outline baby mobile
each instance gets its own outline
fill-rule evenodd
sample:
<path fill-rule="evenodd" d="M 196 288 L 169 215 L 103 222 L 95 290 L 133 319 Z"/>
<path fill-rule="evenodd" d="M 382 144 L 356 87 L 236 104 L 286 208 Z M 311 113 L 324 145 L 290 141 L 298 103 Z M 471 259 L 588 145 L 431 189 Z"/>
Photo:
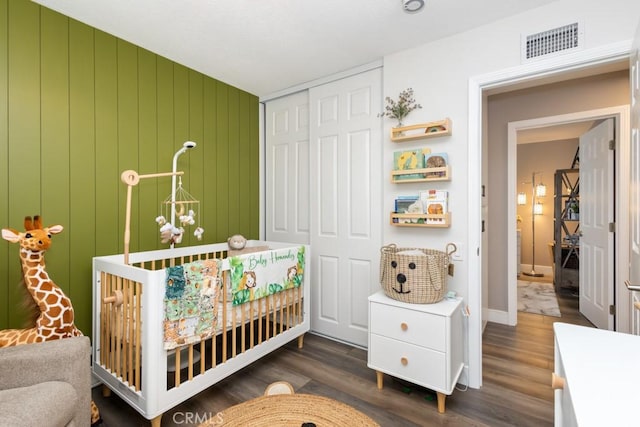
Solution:
<path fill-rule="evenodd" d="M 198 224 L 193 233 L 196 238 L 200 241 L 204 232 L 199 222 L 200 214 L 200 202 L 185 190 L 182 186 L 182 177 L 177 178 L 179 182 L 174 196 L 170 195 L 165 199 L 160 208 L 163 212 L 155 219 L 160 227 L 161 242 L 166 243 L 177 244 L 181 243 L 184 232 L 184 227 L 196 224 L 196 218 L 198 218 Z M 171 222 L 167 222 L 166 218 L 177 218 L 179 223 L 175 225 Z M 170 213 L 172 209 L 175 209 L 175 217 Z"/>
<path fill-rule="evenodd" d="M 185 174 L 181 171 L 177 171 L 177 160 L 180 155 L 197 145 L 192 141 L 186 141 L 181 149 L 176 152 L 173 158 L 173 172 L 140 175 L 135 170 L 125 170 L 121 175 L 121 181 L 127 185 L 124 242 L 124 263 L 129 264 L 130 225 L 132 188 L 138 184 L 141 179 L 172 176 L 172 193 L 162 204 L 165 208 L 165 215 L 156 216 L 156 222 L 160 225 L 161 243 L 170 243 L 172 249 L 175 243 L 181 243 L 185 225 L 196 225 L 196 218 L 200 219 L 200 202 L 191 196 L 187 191 L 182 188 L 182 178 L 176 188 L 176 177 Z M 199 223 L 193 234 L 201 241 L 204 230 Z M 178 214 L 179 224 L 175 221 Z"/>
<path fill-rule="evenodd" d="M 176 171 L 178 157 L 189 149 L 194 148 L 196 143 L 188 140 L 179 151 L 175 153 L 173 160 L 172 185 L 172 193 L 160 204 L 160 215 L 156 216 L 156 221 L 160 227 L 161 243 L 170 243 L 171 247 L 175 244 L 181 243 L 186 226 L 195 225 L 197 217 L 198 224 L 193 233 L 196 238 L 200 241 L 204 232 L 199 222 L 200 216 L 200 202 L 196 199 L 186 190 L 182 187 L 182 177 L 178 176 L 178 184 L 176 188 L 176 176 L 179 175 Z"/>

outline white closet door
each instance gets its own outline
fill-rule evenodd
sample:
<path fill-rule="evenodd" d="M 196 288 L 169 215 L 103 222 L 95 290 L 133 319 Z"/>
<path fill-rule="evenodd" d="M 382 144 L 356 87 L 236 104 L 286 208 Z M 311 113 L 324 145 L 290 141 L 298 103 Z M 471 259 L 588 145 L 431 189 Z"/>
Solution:
<path fill-rule="evenodd" d="M 381 110 L 381 69 L 376 69 L 310 89 L 310 151 L 312 283 L 312 330 L 339 340 L 363 346 L 367 345 L 368 314 L 367 297 L 375 290 L 379 289 L 379 250 L 381 245 L 382 205 L 381 200 L 383 172 L 382 155 L 381 119 L 376 116 Z"/>
<path fill-rule="evenodd" d="M 308 244 L 310 231 L 309 150 L 309 119 L 308 92 L 304 91 L 268 102 L 265 107 L 265 122 L 266 136 L 265 140 L 266 176 L 266 240 Z"/>

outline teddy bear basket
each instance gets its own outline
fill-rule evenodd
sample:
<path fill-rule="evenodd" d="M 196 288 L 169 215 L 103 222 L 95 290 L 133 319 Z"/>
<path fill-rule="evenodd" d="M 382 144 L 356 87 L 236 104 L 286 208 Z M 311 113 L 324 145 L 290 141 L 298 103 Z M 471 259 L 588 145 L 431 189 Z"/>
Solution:
<path fill-rule="evenodd" d="M 380 283 L 385 294 L 389 297 L 403 302 L 423 304 L 438 302 L 443 299 L 447 291 L 447 280 L 450 257 L 456 250 L 456 246 L 452 243 L 448 243 L 444 252 L 439 250 L 419 248 L 399 248 L 394 244 L 386 245 L 381 248 L 380 270 Z"/>

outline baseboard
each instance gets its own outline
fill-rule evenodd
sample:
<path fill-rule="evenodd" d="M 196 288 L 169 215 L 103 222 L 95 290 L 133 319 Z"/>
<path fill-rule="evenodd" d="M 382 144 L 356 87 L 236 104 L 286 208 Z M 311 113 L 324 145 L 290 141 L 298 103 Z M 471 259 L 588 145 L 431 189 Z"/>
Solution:
<path fill-rule="evenodd" d="M 509 316 L 507 311 L 497 310 L 493 309 L 489 309 L 487 310 L 487 314 L 488 316 L 487 321 L 496 323 L 500 324 L 509 325 Z"/>

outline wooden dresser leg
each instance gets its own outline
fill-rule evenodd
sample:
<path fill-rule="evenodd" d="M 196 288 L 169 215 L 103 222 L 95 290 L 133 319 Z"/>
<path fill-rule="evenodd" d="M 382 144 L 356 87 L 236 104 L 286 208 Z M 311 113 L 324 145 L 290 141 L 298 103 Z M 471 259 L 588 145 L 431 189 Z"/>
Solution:
<path fill-rule="evenodd" d="M 441 413 L 445 413 L 445 403 L 446 395 L 442 393 L 438 392 L 437 391 L 437 396 L 438 412 Z"/>
<path fill-rule="evenodd" d="M 110 397 L 111 395 L 111 389 L 107 387 L 107 386 L 103 384 L 102 387 L 102 396 L 105 397 Z"/>
<path fill-rule="evenodd" d="M 383 387 L 383 380 L 384 376 L 383 372 L 377 371 L 376 370 L 377 382 L 377 387 L 378 389 L 382 389 Z"/>
<path fill-rule="evenodd" d="M 154 427 L 161 427 L 161 423 L 162 415 L 164 414 L 160 414 L 151 420 L 151 426 Z"/>
<path fill-rule="evenodd" d="M 303 334 L 298 337 L 298 348 L 301 349 L 303 348 L 303 344 L 304 334 Z"/>

